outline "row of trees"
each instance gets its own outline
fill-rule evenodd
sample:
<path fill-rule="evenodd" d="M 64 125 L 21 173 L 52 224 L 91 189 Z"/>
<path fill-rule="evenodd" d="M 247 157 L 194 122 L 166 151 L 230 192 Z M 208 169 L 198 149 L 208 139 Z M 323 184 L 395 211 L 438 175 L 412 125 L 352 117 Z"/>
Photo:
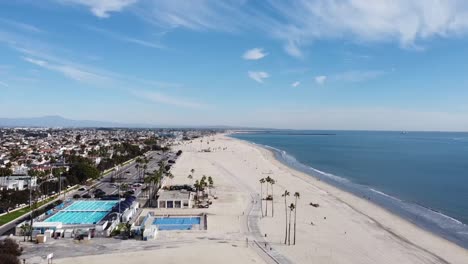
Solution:
<path fill-rule="evenodd" d="M 295 202 L 288 205 L 287 197 L 290 196 L 290 191 L 285 190 L 281 197 L 284 197 L 285 213 L 285 235 L 284 244 L 291 245 L 291 232 L 292 214 L 294 211 L 294 227 L 293 246 L 296 242 L 296 234 L 297 202 L 300 197 L 300 192 L 295 192 L 294 194 Z M 268 216 L 268 210 L 269 206 L 268 203 L 271 202 L 271 207 L 272 217 L 274 217 L 274 196 L 273 187 L 276 182 L 274 179 L 269 176 L 268 177 L 259 179 L 261 186 L 261 208 L 262 216 Z M 264 199 L 263 192 L 263 185 L 266 184 L 266 195 Z M 265 200 L 265 215 L 263 208 L 263 200 Z M 271 194 L 269 193 L 269 189 L 271 189 Z M 288 215 L 288 209 L 289 211 L 289 218 Z"/>
<path fill-rule="evenodd" d="M 262 217 L 264 216 L 268 216 L 268 201 L 271 201 L 271 209 L 272 215 L 270 216 L 274 217 L 274 199 L 273 186 L 276 182 L 274 179 L 269 176 L 268 177 L 260 179 L 261 189 L 261 205 Z M 263 184 L 266 184 L 266 196 L 264 199 L 263 197 Z M 265 200 L 266 205 L 265 208 L 265 213 L 264 215 L 263 204 L 263 200 Z M 269 194 L 269 186 L 271 186 L 271 194 Z"/>
<path fill-rule="evenodd" d="M 135 161 L 136 164 L 135 167 L 137 170 L 138 178 L 141 180 L 146 175 L 146 171 L 148 167 L 149 159 L 146 157 L 138 157 Z M 151 157 L 150 158 L 151 160 Z"/>
<path fill-rule="evenodd" d="M 299 192 L 295 192 L 294 194 L 295 202 L 290 204 L 291 205 L 287 206 L 287 197 L 290 196 L 290 192 L 286 189 L 282 195 L 283 198 L 284 196 L 285 214 L 285 235 L 284 244 L 292 245 L 291 244 L 291 228 L 292 216 L 292 212 L 294 212 L 294 228 L 293 245 L 297 244 L 296 243 L 296 229 L 297 207 L 297 202 L 300 197 L 300 193 Z M 288 208 L 289 210 L 289 220 L 288 217 Z"/>

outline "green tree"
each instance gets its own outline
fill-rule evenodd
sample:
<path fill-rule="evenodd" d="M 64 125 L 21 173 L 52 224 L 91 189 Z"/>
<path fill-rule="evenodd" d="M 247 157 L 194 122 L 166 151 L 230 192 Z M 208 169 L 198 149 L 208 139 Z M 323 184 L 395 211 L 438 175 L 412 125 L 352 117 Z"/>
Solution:
<path fill-rule="evenodd" d="M 97 179 L 100 175 L 100 174 L 99 170 L 95 167 L 89 164 L 83 163 L 79 163 L 72 165 L 72 166 L 69 171 L 69 175 L 76 178 L 77 179 L 79 183 L 84 183 L 86 180 L 91 179 Z"/>
<path fill-rule="evenodd" d="M 29 236 L 32 230 L 31 226 L 27 223 L 25 223 L 20 227 L 21 231 L 22 236 L 23 234 L 24 241 L 26 241 L 26 236 Z"/>
<path fill-rule="evenodd" d="M 18 257 L 22 254 L 22 249 L 15 240 L 14 240 L 10 238 L 7 238 L 3 240 L 0 240 L 0 263 L 5 264 L 20 264 L 20 261 Z"/>
<path fill-rule="evenodd" d="M 0 168 L 0 176 L 8 176 L 12 175 L 12 170 L 8 168 Z"/>
<path fill-rule="evenodd" d="M 151 207 L 154 203 L 153 200 L 155 195 L 160 187 L 161 181 L 164 175 L 164 167 L 162 166 L 156 171 L 155 171 L 147 177 L 145 179 L 145 184 L 146 182 L 149 186 L 149 197 Z"/>
<path fill-rule="evenodd" d="M 210 188 L 212 188 L 214 185 L 213 179 L 210 175 L 208 178 L 208 183 Z"/>

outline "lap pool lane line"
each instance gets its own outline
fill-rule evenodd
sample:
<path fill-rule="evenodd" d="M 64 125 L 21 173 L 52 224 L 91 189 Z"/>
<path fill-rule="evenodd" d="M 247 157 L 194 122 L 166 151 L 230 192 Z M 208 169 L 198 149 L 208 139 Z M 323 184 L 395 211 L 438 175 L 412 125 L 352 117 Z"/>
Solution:
<path fill-rule="evenodd" d="M 274 249 L 274 248 L 264 237 L 260 230 L 258 223 L 260 216 L 260 194 L 255 192 L 255 191 L 252 187 L 247 185 L 220 164 L 216 162 L 210 161 L 212 165 L 218 168 L 223 171 L 227 174 L 231 176 L 238 184 L 242 186 L 244 190 L 248 190 L 252 201 L 249 201 L 245 212 L 248 212 L 248 214 L 242 216 L 243 227 L 245 233 L 249 234 L 248 243 L 251 247 L 266 263 L 287 264 L 292 264 L 292 262 L 280 253 Z"/>

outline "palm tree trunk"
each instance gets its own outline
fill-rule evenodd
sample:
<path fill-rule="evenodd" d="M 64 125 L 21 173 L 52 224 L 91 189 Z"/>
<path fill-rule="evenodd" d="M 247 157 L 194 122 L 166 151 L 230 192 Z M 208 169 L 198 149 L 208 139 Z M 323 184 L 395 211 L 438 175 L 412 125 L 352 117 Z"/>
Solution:
<path fill-rule="evenodd" d="M 271 185 L 272 197 L 271 203 L 272 207 L 272 217 L 274 217 L 274 196 L 273 189 L 273 185 Z"/>
<path fill-rule="evenodd" d="M 291 216 L 292 210 L 290 210 L 289 215 L 289 225 L 288 240 L 288 245 L 290 245 L 290 235 L 291 231 L 290 233 L 291 229 Z"/>
<path fill-rule="evenodd" d="M 294 234 L 293 245 L 297 244 L 296 243 L 296 220 L 297 212 L 296 214 L 297 210 L 297 198 L 296 196 L 295 202 L 294 217 Z"/>
<path fill-rule="evenodd" d="M 265 212 L 265 216 L 268 216 L 268 184 L 267 182 L 266 189 L 266 195 L 267 199 L 265 200 L 266 206 Z"/>
<path fill-rule="evenodd" d="M 285 197 L 285 201 L 284 199 L 285 205 L 285 237 L 284 244 L 288 243 L 287 242 L 288 228 L 287 230 L 288 225 L 287 212 L 287 206 L 286 195 Z"/>
<path fill-rule="evenodd" d="M 261 204 L 261 210 L 262 218 L 264 216 L 263 213 L 263 183 L 261 183 L 261 200 L 260 198 Z"/>

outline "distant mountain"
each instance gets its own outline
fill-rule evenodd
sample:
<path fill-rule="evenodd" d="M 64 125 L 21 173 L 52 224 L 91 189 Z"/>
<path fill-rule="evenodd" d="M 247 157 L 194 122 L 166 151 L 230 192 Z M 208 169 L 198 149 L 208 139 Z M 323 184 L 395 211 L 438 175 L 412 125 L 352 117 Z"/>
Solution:
<path fill-rule="evenodd" d="M 67 128 L 90 127 L 142 127 L 134 124 L 123 124 L 112 122 L 95 121 L 87 120 L 77 120 L 67 119 L 60 116 L 45 116 L 43 117 L 21 118 L 0 118 L 0 127 L 63 127 Z"/>

